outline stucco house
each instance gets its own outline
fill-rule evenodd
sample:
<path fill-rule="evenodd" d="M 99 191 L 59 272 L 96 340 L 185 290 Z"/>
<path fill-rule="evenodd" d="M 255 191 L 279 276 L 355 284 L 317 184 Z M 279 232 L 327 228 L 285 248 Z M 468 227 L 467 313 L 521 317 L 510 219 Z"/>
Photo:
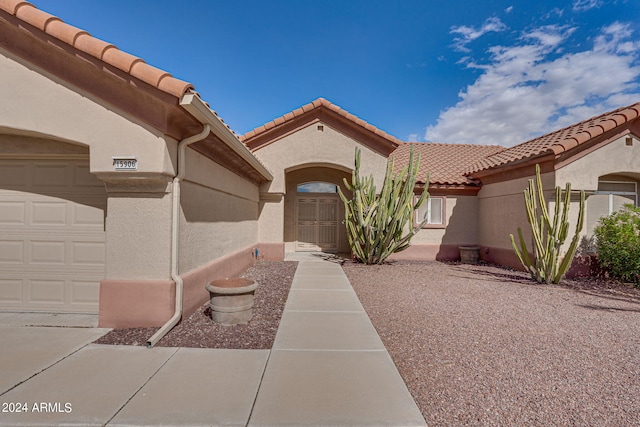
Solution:
<path fill-rule="evenodd" d="M 315 250 L 349 252 L 342 223 L 344 208 L 335 190 L 352 173 L 355 147 L 362 149 L 362 169 L 381 183 L 388 158 L 393 157 L 398 168 L 407 162 L 411 148 L 422 155 L 418 194 L 424 190 L 427 173 L 429 177 L 428 225 L 415 236 L 411 248 L 394 256 L 417 259 L 457 259 L 459 245 L 479 245 L 482 259 L 517 267 L 508 236 L 520 226 L 526 228 L 522 191 L 540 163 L 546 190 L 570 181 L 574 189 L 587 191 L 587 225 L 583 233 L 588 239 L 599 217 L 627 202 L 637 203 L 637 184 L 640 179 L 640 102 L 511 147 L 403 142 L 321 98 L 238 137 L 196 93 L 193 86 L 20 0 L 0 0 L 0 203 L 0 310 L 99 313 L 101 327 L 160 326 L 173 316 L 189 315 L 206 300 L 205 281 L 239 274 L 254 262 L 256 254 L 266 259 L 283 259 L 286 252 Z"/>

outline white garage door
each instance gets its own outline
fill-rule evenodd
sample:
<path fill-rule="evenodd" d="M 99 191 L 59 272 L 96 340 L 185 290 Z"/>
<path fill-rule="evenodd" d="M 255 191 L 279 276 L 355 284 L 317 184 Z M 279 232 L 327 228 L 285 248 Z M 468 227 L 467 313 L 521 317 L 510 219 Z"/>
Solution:
<path fill-rule="evenodd" d="M 95 314 L 98 310 L 99 283 L 105 276 L 105 244 L 104 219 L 107 198 L 103 183 L 89 173 L 88 160 L 60 160 L 0 160 L 0 310 L 44 311 L 61 312 L 90 312 Z"/>

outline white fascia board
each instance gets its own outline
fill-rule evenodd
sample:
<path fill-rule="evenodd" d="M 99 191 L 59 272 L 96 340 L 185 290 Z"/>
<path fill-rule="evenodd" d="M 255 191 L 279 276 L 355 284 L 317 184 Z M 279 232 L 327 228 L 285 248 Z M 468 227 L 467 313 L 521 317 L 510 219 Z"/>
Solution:
<path fill-rule="evenodd" d="M 219 117 L 215 115 L 203 101 L 195 93 L 187 93 L 180 99 L 180 105 L 194 117 L 202 123 L 208 123 L 211 127 L 211 131 L 221 140 L 242 158 L 246 161 L 267 180 L 273 180 L 273 176 L 269 170 L 263 165 L 257 159 L 249 150 L 233 133 L 222 121 Z"/>

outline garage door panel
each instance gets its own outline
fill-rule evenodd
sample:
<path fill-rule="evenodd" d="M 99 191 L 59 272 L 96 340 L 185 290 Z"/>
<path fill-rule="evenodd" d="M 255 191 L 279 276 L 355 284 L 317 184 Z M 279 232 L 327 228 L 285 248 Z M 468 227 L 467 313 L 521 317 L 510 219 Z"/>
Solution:
<path fill-rule="evenodd" d="M 65 245 L 65 241 L 52 241 L 30 240 L 30 243 L 28 252 L 28 264 L 35 265 L 42 264 L 64 266 L 65 264 L 65 252 L 66 254 Z"/>
<path fill-rule="evenodd" d="M 88 160 L 0 160 L 0 309 L 69 312 L 98 312 L 99 284 L 104 277 L 106 256 L 104 225 L 107 198 L 103 183 L 90 174 Z"/>
<path fill-rule="evenodd" d="M 15 264 L 22 265 L 24 262 L 24 240 L 0 240 L 0 264 Z"/>
<path fill-rule="evenodd" d="M 0 163 L 0 182 L 4 186 L 12 188 L 25 188 L 29 187 L 30 183 L 29 169 L 27 164 L 23 162 L 13 162 L 11 163 Z"/>
<path fill-rule="evenodd" d="M 70 304 L 74 306 L 84 306 L 97 307 L 96 301 L 98 301 L 99 295 L 99 286 L 95 280 L 91 281 L 85 280 L 74 280 L 70 282 L 71 284 L 71 299 Z"/>
<path fill-rule="evenodd" d="M 40 304 L 45 303 L 50 306 L 54 306 L 56 305 L 63 306 L 65 303 L 65 279 L 31 279 L 29 288 L 28 289 L 28 302 L 35 304 Z"/>
<path fill-rule="evenodd" d="M 23 279 L 13 278 L 14 279 L 9 278 L 5 279 L 0 279 L 0 303 L 5 303 L 15 305 L 21 304 L 23 301 Z"/>
<path fill-rule="evenodd" d="M 15 226 L 20 226 L 25 224 L 26 202 L 20 201 L 6 201 L 0 200 L 0 226 L 4 225 Z"/>
<path fill-rule="evenodd" d="M 70 167 L 69 165 L 56 163 L 57 164 L 35 164 L 33 170 L 33 179 L 32 183 L 34 186 L 49 187 L 64 187 L 69 184 L 69 180 L 68 176 Z"/>
<path fill-rule="evenodd" d="M 79 204 L 74 204 L 72 207 L 71 226 L 74 227 L 90 228 L 98 230 L 103 230 L 104 226 L 104 210 L 94 206 Z"/>
<path fill-rule="evenodd" d="M 89 165 L 79 165 L 75 164 L 73 171 L 73 180 L 72 185 L 78 187 L 93 187 L 104 188 L 104 182 L 100 180 L 94 175 L 90 173 Z"/>
<path fill-rule="evenodd" d="M 76 241 L 71 243 L 71 256 L 70 265 L 75 266 L 81 265 L 82 266 L 104 266 L 105 260 L 105 247 L 104 242 L 94 241 L 95 242 L 88 241 L 82 242 Z"/>
<path fill-rule="evenodd" d="M 36 226 L 41 225 L 63 227 L 67 225 L 67 208 L 68 202 L 31 202 L 31 213 L 30 224 Z"/>

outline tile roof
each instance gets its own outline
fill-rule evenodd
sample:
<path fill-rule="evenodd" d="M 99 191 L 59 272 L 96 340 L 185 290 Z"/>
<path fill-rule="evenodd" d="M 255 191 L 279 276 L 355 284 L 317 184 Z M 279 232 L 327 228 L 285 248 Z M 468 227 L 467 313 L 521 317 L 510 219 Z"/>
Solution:
<path fill-rule="evenodd" d="M 20 20 L 73 47 L 118 69 L 160 90 L 176 97 L 180 97 L 194 86 L 189 83 L 175 78 L 169 73 L 149 65 L 142 59 L 122 51 L 112 44 L 91 36 L 88 32 L 65 23 L 59 18 L 38 9 L 29 2 L 17 0 L 0 0 L 0 9 L 14 16 Z"/>
<path fill-rule="evenodd" d="M 312 102 L 256 128 L 240 137 L 241 141 L 245 142 L 293 119 L 311 111 L 323 107 L 345 118 L 396 145 L 401 145 L 402 141 L 394 137 L 372 125 L 323 98 L 318 98 Z"/>
<path fill-rule="evenodd" d="M 464 174 L 478 159 L 502 152 L 506 148 L 499 146 L 488 146 L 469 144 L 418 143 L 404 143 L 390 155 L 396 159 L 395 170 L 399 171 L 403 166 L 408 164 L 411 147 L 414 149 L 414 156 L 420 153 L 421 157 L 418 181 L 424 183 L 429 173 L 430 184 L 443 185 L 468 185 L 476 183 Z"/>
<path fill-rule="evenodd" d="M 505 165 L 520 160 L 532 158 L 544 154 L 550 154 L 557 155 L 570 150 L 640 116 L 640 102 L 611 111 L 570 126 L 533 139 L 517 145 L 495 154 L 478 160 L 469 168 L 468 173 L 473 173 Z"/>

